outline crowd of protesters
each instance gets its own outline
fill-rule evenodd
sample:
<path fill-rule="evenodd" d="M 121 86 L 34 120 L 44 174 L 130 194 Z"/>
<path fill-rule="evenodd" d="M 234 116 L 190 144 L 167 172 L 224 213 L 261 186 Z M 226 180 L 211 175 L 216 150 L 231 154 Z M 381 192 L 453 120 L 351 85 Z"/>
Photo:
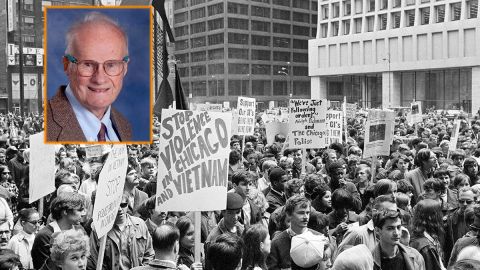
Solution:
<path fill-rule="evenodd" d="M 254 136 L 233 136 L 230 141 L 227 203 L 223 211 L 201 212 L 201 241 L 203 248 L 201 263 L 194 256 L 195 236 L 193 212 L 160 212 L 155 209 L 156 180 L 159 143 L 157 134 L 152 145 L 128 145 L 128 163 L 124 191 L 113 228 L 107 233 L 102 269 L 212 269 L 217 270 L 240 269 L 256 270 L 277 269 L 427 269 L 480 269 L 480 120 L 459 116 L 461 123 L 457 146 L 452 147 L 450 142 L 454 131 L 453 119 L 442 114 L 430 113 L 413 126 L 400 114 L 395 120 L 394 140 L 390 147 L 390 156 L 363 158 L 365 117 L 359 114 L 353 119 L 348 119 L 347 133 L 342 142 L 333 143 L 324 149 L 291 149 L 284 135 L 277 134 L 273 143 L 268 143 L 260 116 Z M 43 199 L 43 204 L 28 202 L 29 178 L 29 155 L 28 136 L 42 131 L 42 119 L 38 116 L 21 117 L 10 114 L 0 117 L 0 269 L 96 269 L 101 242 L 91 222 L 98 179 L 109 150 L 101 157 L 87 159 L 85 148 L 79 145 L 65 145 L 56 147 L 55 191 Z M 154 132 L 158 134 L 160 123 L 154 119 Z"/>

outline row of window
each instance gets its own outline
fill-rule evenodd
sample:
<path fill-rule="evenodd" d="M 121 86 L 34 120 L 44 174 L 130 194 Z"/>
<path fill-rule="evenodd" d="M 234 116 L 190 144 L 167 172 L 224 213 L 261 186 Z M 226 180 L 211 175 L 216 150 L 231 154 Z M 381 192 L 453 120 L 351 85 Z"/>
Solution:
<path fill-rule="evenodd" d="M 279 37 L 275 37 L 258 35 L 237 33 L 228 32 L 227 41 L 225 39 L 225 34 L 223 33 L 214 34 L 206 36 L 202 36 L 194 38 L 182 40 L 176 40 L 175 45 L 175 50 L 184 50 L 190 48 L 197 48 L 228 43 L 233 44 L 249 45 L 270 47 L 270 46 L 282 48 L 308 49 L 308 40 L 294 39 Z M 316 36 L 316 29 L 312 29 L 312 36 Z"/>
<path fill-rule="evenodd" d="M 353 18 L 353 28 L 350 19 L 330 22 L 330 32 L 330 36 L 347 35 L 351 33 L 354 34 L 365 32 L 372 32 L 376 30 L 386 30 L 387 28 L 394 29 L 402 27 L 409 27 L 417 25 L 424 25 L 436 23 L 442 23 L 446 21 L 446 14 L 445 5 L 438 5 L 433 7 L 433 16 L 430 15 L 432 10 L 430 7 L 420 8 L 418 20 L 416 22 L 415 9 L 401 11 L 369 16 L 362 18 Z M 461 19 L 461 3 L 452 3 L 450 6 L 450 12 L 449 17 L 450 21 L 456 21 Z M 477 9 L 477 5 L 468 9 L 466 15 L 467 19 L 477 18 L 478 14 Z M 320 37 L 324 38 L 329 36 L 328 23 L 322 23 L 320 26 Z M 404 25 L 400 25 L 402 21 L 401 17 L 403 13 L 404 19 Z M 390 15 L 390 27 L 387 26 L 389 17 Z M 377 19 L 377 29 L 375 29 L 375 19 Z M 365 28 L 362 30 L 363 22 Z"/>
<path fill-rule="evenodd" d="M 310 13 L 306 13 L 280 9 L 266 7 L 250 6 L 250 16 L 269 18 L 291 21 L 290 20 L 298 22 L 310 23 L 316 23 L 317 15 L 310 16 Z M 190 20 L 194 20 L 206 17 L 224 13 L 224 3 L 219 3 L 208 6 L 207 8 L 203 7 L 196 9 L 190 10 Z M 249 16 L 248 5 L 239 3 L 229 2 L 227 8 L 227 13 L 232 14 L 244 15 Z M 188 16 L 189 12 L 185 11 L 186 12 L 174 13 L 174 23 L 180 23 L 185 22 L 189 20 Z"/>
<path fill-rule="evenodd" d="M 253 50 L 238 48 L 228 48 L 228 59 L 257 60 L 271 61 L 273 58 L 273 61 L 290 61 L 290 52 L 285 52 L 265 50 Z M 209 61 L 214 60 L 225 59 L 225 52 L 223 48 L 215 49 L 208 50 L 208 56 L 206 51 L 191 52 L 189 58 L 189 53 L 177 54 L 175 59 L 178 59 L 183 63 Z M 298 53 L 294 52 L 292 58 L 294 63 L 308 63 L 308 54 L 304 53 Z M 270 72 L 266 73 L 257 73 L 260 74 L 269 74 Z M 300 75 L 304 74 L 300 72 Z"/>
<path fill-rule="evenodd" d="M 341 11 L 339 2 L 321 5 L 320 7 L 321 13 L 320 11 L 321 20 L 325 20 L 330 19 L 346 16 L 352 15 L 352 7 L 354 14 L 362 14 L 364 6 L 363 0 L 343 0 L 343 8 Z M 376 1 L 378 1 L 378 10 L 388 10 L 390 2 L 391 8 L 401 7 L 403 1 L 399 0 L 367 0 L 366 7 L 366 12 L 372 12 L 376 10 Z M 471 10 L 470 12 L 476 13 L 478 8 L 478 0 L 467 0 L 467 9 Z M 405 0 L 405 6 L 415 5 L 415 0 Z M 459 2 L 455 3 L 450 4 L 454 6 L 459 6 L 458 8 L 459 10 L 462 3 Z M 419 0 L 423 3 L 430 2 L 430 0 Z M 353 1 L 353 8 L 352 5 L 352 1 Z M 457 11 L 460 13 L 460 10 Z"/>
<path fill-rule="evenodd" d="M 252 64 L 251 70 L 249 64 L 239 63 L 228 63 L 228 74 L 232 75 L 233 74 L 248 76 L 251 74 L 256 75 L 267 75 L 284 76 L 284 73 L 278 73 L 285 68 L 285 65 L 274 65 Z M 207 65 L 199 65 L 187 67 L 183 67 L 179 68 L 179 73 L 181 77 L 196 77 L 210 75 L 221 75 L 225 74 L 225 67 L 224 63 L 219 63 L 217 64 L 208 64 L 208 73 L 207 70 Z M 294 76 L 308 76 L 308 66 L 293 66 L 291 68 Z"/>
<path fill-rule="evenodd" d="M 288 82 L 284 80 L 273 80 L 273 82 L 269 80 L 228 80 L 228 96 L 272 96 L 270 95 L 278 96 L 284 96 L 288 95 L 288 88 L 289 90 Z M 193 97 L 206 96 L 225 96 L 225 81 L 213 79 L 206 81 L 192 81 L 190 89 L 190 82 L 183 82 L 182 85 L 183 89 L 187 94 L 191 92 Z M 293 95 L 310 95 L 310 81 L 293 81 Z"/>
<path fill-rule="evenodd" d="M 264 3 L 288 7 L 298 8 L 308 10 L 312 10 L 316 11 L 318 7 L 317 0 L 251 0 L 254 2 Z M 190 2 L 190 6 L 194 6 L 205 3 L 205 0 L 193 0 L 189 1 L 187 0 L 174 0 L 174 10 L 176 10 L 188 7 Z"/>

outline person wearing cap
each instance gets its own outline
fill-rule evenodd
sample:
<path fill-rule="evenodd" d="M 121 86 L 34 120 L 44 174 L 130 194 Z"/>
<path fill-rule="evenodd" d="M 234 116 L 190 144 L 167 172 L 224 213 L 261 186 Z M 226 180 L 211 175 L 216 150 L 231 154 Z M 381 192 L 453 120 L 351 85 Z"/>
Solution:
<path fill-rule="evenodd" d="M 374 265 L 371 250 L 369 250 L 367 246 L 363 244 L 358 245 L 350 248 L 341 253 L 336 259 L 331 269 L 334 270 L 372 270 Z"/>
<path fill-rule="evenodd" d="M 266 196 L 267 201 L 269 205 L 267 212 L 271 214 L 279 207 L 285 205 L 286 197 L 284 192 L 285 188 L 285 185 L 288 180 L 288 176 L 285 170 L 279 167 L 275 167 L 270 170 L 269 175 L 270 182 L 271 186 L 270 190 Z"/>
<path fill-rule="evenodd" d="M 226 209 L 221 211 L 223 217 L 216 226 L 209 234 L 205 242 L 204 246 L 206 258 L 205 265 L 205 270 L 212 270 L 210 263 L 208 253 L 209 248 L 210 244 L 214 242 L 220 235 L 227 234 L 236 236 L 241 237 L 244 231 L 244 227 L 239 221 L 239 219 L 244 202 L 242 196 L 237 193 L 233 192 L 227 192 L 227 202 Z"/>
<path fill-rule="evenodd" d="M 402 228 L 400 215 L 398 211 L 388 210 L 376 212 L 373 216 L 373 222 L 375 233 L 378 239 L 378 243 L 372 252 L 374 260 L 374 270 L 425 270 L 425 263 L 421 254 L 416 250 L 400 243 Z"/>
<path fill-rule="evenodd" d="M 470 225 L 470 229 L 469 233 L 465 236 L 457 240 L 457 241 L 453 247 L 448 265 L 448 270 L 456 262 L 459 254 L 465 247 L 472 246 L 480 247 L 480 204 L 473 207 L 474 213 L 474 222 Z"/>

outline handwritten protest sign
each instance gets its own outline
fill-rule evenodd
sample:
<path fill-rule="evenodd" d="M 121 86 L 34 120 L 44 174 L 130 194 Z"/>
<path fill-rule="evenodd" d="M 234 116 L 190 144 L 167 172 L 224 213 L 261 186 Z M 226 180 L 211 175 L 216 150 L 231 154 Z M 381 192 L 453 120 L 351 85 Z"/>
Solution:
<path fill-rule="evenodd" d="M 412 102 L 411 104 L 411 108 L 410 112 L 407 117 L 407 121 L 412 124 L 416 123 L 421 122 L 423 121 L 422 112 L 421 102 Z"/>
<path fill-rule="evenodd" d="M 196 110 L 201 111 L 208 111 L 217 112 L 221 112 L 223 108 L 223 105 L 221 104 L 196 104 Z"/>
<path fill-rule="evenodd" d="M 86 157 L 87 159 L 92 158 L 98 157 L 102 156 L 103 150 L 103 146 L 101 145 L 90 145 L 85 147 Z"/>
<path fill-rule="evenodd" d="M 335 142 L 342 142 L 343 119 L 343 115 L 342 111 L 331 110 L 327 110 L 325 130 L 326 130 L 325 134 L 326 142 L 324 142 L 328 145 Z"/>
<path fill-rule="evenodd" d="M 461 124 L 461 121 L 457 119 L 455 121 L 454 119 L 452 134 L 449 145 L 449 151 L 452 151 L 456 150 L 459 136 L 459 132 Z"/>
<path fill-rule="evenodd" d="M 102 169 L 99 176 L 97 191 L 93 213 L 93 222 L 96 231 L 99 238 L 107 234 L 111 229 L 115 221 L 123 194 L 124 187 L 128 163 L 128 157 L 126 145 L 115 144 L 112 148 Z"/>
<path fill-rule="evenodd" d="M 55 191 L 55 184 L 54 186 L 55 178 L 55 145 L 44 144 L 44 134 L 42 132 L 30 136 L 30 150 L 29 191 L 29 203 L 32 203 Z"/>
<path fill-rule="evenodd" d="M 187 111 L 169 109 L 162 111 L 160 148 L 160 155 L 158 165 L 156 204 L 156 209 L 162 211 L 205 211 L 225 209 L 229 165 L 228 161 L 229 155 L 230 129 L 232 117 L 230 113 Z"/>
<path fill-rule="evenodd" d="M 355 118 L 357 106 L 356 104 L 349 103 L 345 103 L 346 111 L 346 119 Z"/>
<path fill-rule="evenodd" d="M 372 157 L 382 155 L 390 155 L 390 145 L 393 140 L 393 125 L 395 117 L 394 111 L 388 110 L 370 110 L 368 115 L 365 133 L 364 154 L 364 158 L 368 157 Z"/>
<path fill-rule="evenodd" d="M 255 98 L 240 97 L 239 95 L 237 104 L 238 118 L 238 122 L 237 129 L 235 134 L 240 135 L 253 135 L 254 131 L 255 123 Z"/>
<path fill-rule="evenodd" d="M 327 112 L 327 100 L 296 99 L 290 99 L 289 106 L 289 145 L 293 148 L 321 148 L 326 147 L 325 132 L 325 120 Z"/>
<path fill-rule="evenodd" d="M 267 144 L 271 144 L 274 142 L 275 136 L 275 135 L 280 134 L 281 134 L 286 138 L 288 134 L 288 130 L 289 126 L 288 123 L 276 122 L 270 122 L 265 124 L 266 136 L 267 140 Z"/>

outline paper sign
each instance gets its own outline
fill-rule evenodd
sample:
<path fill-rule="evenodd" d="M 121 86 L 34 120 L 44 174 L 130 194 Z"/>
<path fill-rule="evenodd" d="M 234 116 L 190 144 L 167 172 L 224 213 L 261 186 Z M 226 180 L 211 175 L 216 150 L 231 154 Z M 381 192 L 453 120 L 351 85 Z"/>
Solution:
<path fill-rule="evenodd" d="M 325 127 L 326 133 L 326 144 L 329 145 L 332 143 L 337 142 L 342 142 L 343 120 L 343 115 L 342 111 L 330 110 L 327 111 L 326 119 L 326 123 Z"/>
<path fill-rule="evenodd" d="M 240 135 L 253 135 L 254 131 L 255 123 L 255 98 L 238 97 L 237 109 L 238 115 L 238 122 L 237 129 L 235 134 Z"/>
<path fill-rule="evenodd" d="M 30 159 L 29 182 L 29 203 L 32 203 L 45 196 L 55 191 L 55 145 L 44 144 L 44 134 L 42 132 L 30 136 Z"/>
<path fill-rule="evenodd" d="M 286 138 L 288 134 L 288 130 L 289 126 L 288 123 L 276 122 L 270 122 L 265 124 L 267 143 L 267 144 L 271 144 L 274 142 L 275 136 L 275 135 L 280 134 L 284 135 L 285 139 Z"/>
<path fill-rule="evenodd" d="M 226 196 L 229 165 L 228 161 L 230 150 L 230 129 L 232 118 L 230 113 L 188 111 L 169 109 L 164 109 L 162 113 L 158 168 L 157 182 L 156 209 L 160 211 L 200 211 L 223 210 L 226 206 Z"/>
<path fill-rule="evenodd" d="M 196 110 L 201 111 L 208 111 L 217 112 L 221 112 L 223 108 L 222 104 L 196 104 Z"/>
<path fill-rule="evenodd" d="M 459 134 L 459 130 L 461 125 L 461 121 L 457 119 L 456 119 L 453 124 L 453 131 L 450 141 L 449 147 L 449 151 L 453 151 L 456 150 L 458 141 Z"/>
<path fill-rule="evenodd" d="M 347 119 L 354 118 L 355 118 L 357 105 L 355 104 L 349 103 L 344 104 L 346 105 L 346 117 Z"/>
<path fill-rule="evenodd" d="M 116 218 L 121 201 L 123 193 L 128 163 L 128 157 L 126 145 L 115 144 L 112 148 L 102 169 L 99 176 L 97 191 L 93 213 L 93 222 L 97 234 L 99 238 L 107 234 L 112 228 Z"/>
<path fill-rule="evenodd" d="M 394 111 L 388 110 L 370 110 L 368 115 L 365 132 L 364 154 L 364 158 L 377 156 L 382 155 L 390 155 L 390 146 L 393 140 L 393 125 L 395 117 Z"/>
<path fill-rule="evenodd" d="M 102 156 L 103 150 L 103 146 L 101 145 L 91 145 L 85 147 L 86 155 L 86 159 L 98 157 Z"/>
<path fill-rule="evenodd" d="M 322 148 L 326 147 L 325 132 L 325 119 L 327 111 L 327 100 L 296 99 L 290 99 L 289 106 L 289 146 L 292 148 Z"/>
<path fill-rule="evenodd" d="M 419 102 L 412 102 L 411 104 L 411 108 L 410 112 L 407 117 L 408 122 L 412 124 L 421 122 L 423 121 L 421 103 Z"/>

